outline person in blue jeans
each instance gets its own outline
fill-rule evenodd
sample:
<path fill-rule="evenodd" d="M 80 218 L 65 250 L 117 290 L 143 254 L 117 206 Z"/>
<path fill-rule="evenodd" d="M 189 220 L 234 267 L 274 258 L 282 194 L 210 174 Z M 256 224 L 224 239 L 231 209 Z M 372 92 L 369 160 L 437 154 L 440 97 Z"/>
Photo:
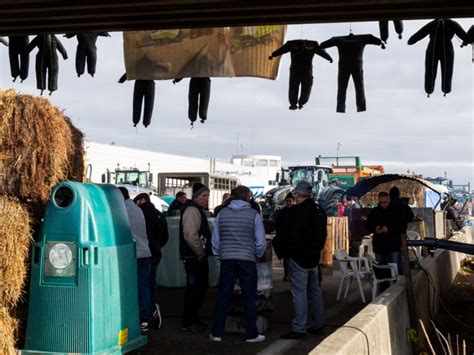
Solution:
<path fill-rule="evenodd" d="M 319 285 L 318 272 L 318 267 L 320 259 L 320 255 L 325 243 L 327 235 L 327 218 L 324 212 L 315 202 L 312 197 L 312 186 L 305 182 L 299 182 L 295 188 L 293 194 L 296 204 L 288 210 L 286 217 L 279 225 L 279 232 L 273 241 L 273 246 L 277 255 L 288 260 L 288 273 L 291 285 L 291 291 L 294 310 L 294 315 L 290 331 L 279 336 L 283 339 L 306 339 L 307 333 L 320 335 L 324 333 L 323 324 L 324 311 L 323 296 Z M 308 295 L 312 310 L 309 315 L 309 326 L 308 323 Z"/>
<path fill-rule="evenodd" d="M 239 279 L 239 283 L 242 290 L 244 311 L 244 318 L 247 342 L 251 343 L 265 341 L 265 336 L 258 334 L 256 323 L 257 266 L 255 261 L 265 253 L 266 245 L 265 234 L 261 217 L 257 211 L 251 207 L 250 203 L 252 196 L 250 189 L 244 186 L 237 186 L 232 193 L 232 202 L 221 210 L 216 219 L 212 239 L 212 252 L 221 260 L 219 286 L 215 312 L 215 317 L 211 333 L 209 337 L 211 341 L 221 342 L 223 336 L 229 304 L 236 280 Z"/>

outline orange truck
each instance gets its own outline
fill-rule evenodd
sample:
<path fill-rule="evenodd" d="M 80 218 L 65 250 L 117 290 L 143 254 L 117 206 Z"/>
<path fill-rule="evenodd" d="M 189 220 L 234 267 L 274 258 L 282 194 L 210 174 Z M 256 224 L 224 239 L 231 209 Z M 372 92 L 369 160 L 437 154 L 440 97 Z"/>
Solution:
<path fill-rule="evenodd" d="M 377 175 L 384 174 L 384 167 L 381 165 L 363 165 L 359 156 L 328 157 L 318 156 L 316 159 L 316 165 L 323 165 L 331 167 L 333 172 L 330 175 L 330 181 L 338 181 L 338 186 L 341 188 L 346 190 L 354 185 L 362 179 Z"/>

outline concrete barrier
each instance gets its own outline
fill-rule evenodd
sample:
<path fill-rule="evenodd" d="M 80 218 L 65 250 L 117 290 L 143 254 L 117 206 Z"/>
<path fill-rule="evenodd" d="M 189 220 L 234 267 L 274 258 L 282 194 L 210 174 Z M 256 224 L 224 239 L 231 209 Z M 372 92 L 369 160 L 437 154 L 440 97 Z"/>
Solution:
<path fill-rule="evenodd" d="M 328 337 L 309 353 L 314 355 L 327 354 L 349 355 L 360 354 L 398 354 L 403 355 L 412 354 L 411 344 L 407 341 L 406 330 L 409 326 L 409 317 L 405 284 L 404 277 L 384 292 L 349 321 Z M 434 257 L 426 257 L 422 262 L 423 268 L 430 274 L 434 284 L 441 297 L 445 297 L 460 267 L 464 254 L 443 250 L 436 250 Z M 414 272 L 412 276 L 418 316 L 427 326 L 430 322 L 432 312 L 436 313 L 440 306 L 440 298 L 434 292 L 428 281 L 427 277 L 422 271 Z M 472 232 L 469 227 L 463 239 L 457 241 L 472 243 Z"/>

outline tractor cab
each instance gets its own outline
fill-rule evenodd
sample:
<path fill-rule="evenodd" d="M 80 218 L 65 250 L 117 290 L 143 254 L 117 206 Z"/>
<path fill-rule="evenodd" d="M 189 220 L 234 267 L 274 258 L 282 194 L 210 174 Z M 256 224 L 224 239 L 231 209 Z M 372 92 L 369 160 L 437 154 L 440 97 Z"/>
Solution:
<path fill-rule="evenodd" d="M 142 188 L 152 188 L 153 176 L 149 171 L 142 171 L 136 168 L 125 169 L 123 168 L 118 168 L 113 172 L 107 171 L 107 173 L 102 175 L 102 183 L 108 183 L 124 185 L 129 185 L 136 186 Z"/>

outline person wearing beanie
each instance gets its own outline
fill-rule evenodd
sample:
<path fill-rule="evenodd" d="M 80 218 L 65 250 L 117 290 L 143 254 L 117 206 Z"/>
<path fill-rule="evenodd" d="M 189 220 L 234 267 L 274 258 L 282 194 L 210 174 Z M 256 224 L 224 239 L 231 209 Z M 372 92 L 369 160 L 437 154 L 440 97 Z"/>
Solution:
<path fill-rule="evenodd" d="M 152 317 L 152 311 L 149 287 L 151 267 L 151 259 L 152 255 L 149 247 L 149 243 L 147 233 L 145 217 L 142 211 L 130 198 L 128 190 L 124 187 L 118 187 L 123 196 L 125 201 L 125 206 L 128 217 L 133 238 L 136 243 L 137 271 L 138 293 L 141 332 L 146 333 L 149 328 L 149 323 Z"/>
<path fill-rule="evenodd" d="M 327 218 L 324 212 L 315 202 L 312 197 L 312 185 L 302 181 L 297 184 L 293 193 L 296 204 L 290 208 L 287 222 L 280 231 L 281 235 L 281 256 L 288 259 L 288 273 L 291 284 L 291 291 L 294 310 L 294 315 L 290 331 L 280 336 L 284 339 L 305 339 L 308 333 L 319 335 L 323 334 L 323 319 L 324 313 L 323 296 L 319 286 L 318 267 L 320 259 L 320 255 L 325 243 L 327 235 Z M 308 294 L 312 308 L 311 315 L 308 318 Z M 306 326 L 309 318 L 309 327 Z"/>
<path fill-rule="evenodd" d="M 273 244 L 276 252 L 279 259 L 283 259 L 284 273 L 283 281 L 288 281 L 288 259 L 280 257 L 282 252 L 279 249 L 279 242 L 283 238 L 285 228 L 283 227 L 288 224 L 288 220 L 290 211 L 290 209 L 294 204 L 295 200 L 293 195 L 290 191 L 286 196 L 284 202 L 284 207 L 276 211 L 275 220 L 275 230 L 276 234 L 273 240 Z M 276 240 L 276 248 L 275 245 L 275 238 Z"/>
<path fill-rule="evenodd" d="M 183 314 L 181 330 L 185 332 L 204 332 L 206 325 L 198 319 L 198 313 L 206 297 L 208 286 L 208 256 L 212 254 L 211 247 L 211 234 L 205 211 L 207 207 L 209 198 L 210 191 L 208 187 L 200 183 L 194 183 L 192 190 L 192 199 L 187 201 L 181 209 L 181 215 L 179 231 L 180 245 L 180 256 L 183 261 L 187 277 L 186 280 L 186 288 L 184 297 Z"/>

